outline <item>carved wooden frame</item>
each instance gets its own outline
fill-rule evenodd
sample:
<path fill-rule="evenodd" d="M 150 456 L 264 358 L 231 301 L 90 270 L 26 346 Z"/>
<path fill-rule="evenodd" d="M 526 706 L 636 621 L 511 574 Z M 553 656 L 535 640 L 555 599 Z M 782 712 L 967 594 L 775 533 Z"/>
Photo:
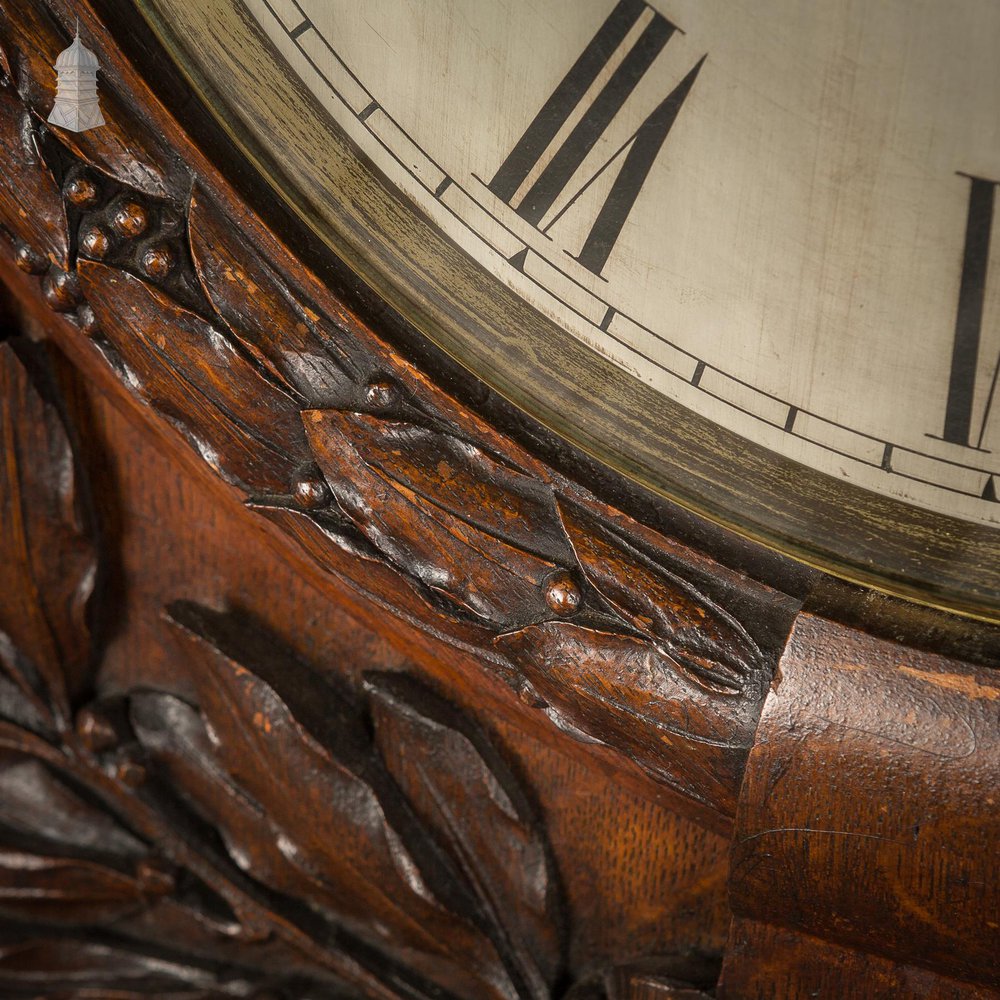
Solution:
<path fill-rule="evenodd" d="M 544 998 L 565 993 L 566 913 L 546 828 L 522 779 L 511 769 L 483 724 L 416 679 L 400 673 L 366 672 L 360 692 L 304 663 L 258 620 L 179 600 L 163 611 L 181 639 L 182 669 L 196 686 L 197 703 L 144 687 L 97 700 L 88 694 L 101 659 L 102 547 L 87 480 L 46 347 L 17 335 L 0 346 L 0 413 L 6 459 L 0 480 L 4 509 L 0 587 L 15 599 L 0 615 L 0 984 L 8 995 L 87 995 L 103 987 L 118 996 L 295 998 L 344 996 Z M 715 965 L 689 957 L 618 967 L 574 987 L 582 995 L 627 995 L 640 984 L 714 983 Z"/>
<path fill-rule="evenodd" d="M 772 830 L 746 832 L 769 771 L 755 734 L 777 671 L 801 659 L 802 597 L 821 578 L 672 507 L 622 490 L 614 506 L 566 473 L 578 456 L 542 461 L 560 447 L 534 428 L 507 434 L 486 397 L 428 374 L 396 343 L 397 327 L 375 309 L 360 317 L 352 294 L 337 294 L 285 246 L 178 124 L 105 33 L 92 5 L 80 10 L 103 62 L 104 130 L 58 136 L 44 124 L 51 61 L 66 42 L 71 13 L 63 0 L 31 0 L 0 21 L 0 122 L 6 167 L 0 174 L 0 223 L 16 268 L 0 266 L 16 294 L 45 301 L 60 317 L 60 340 L 73 361 L 106 366 L 151 414 L 171 426 L 255 513 L 275 524 L 284 547 L 319 580 L 346 582 L 360 598 L 467 652 L 565 734 L 603 749 L 624 776 L 637 766 L 656 780 L 673 806 L 714 830 L 758 839 Z M 15 763 L 0 772 L 0 956 L 26 970 L 14 986 L 29 996 L 47 963 L 69 961 L 62 983 L 71 991 L 85 974 L 127 991 L 183 996 L 327 996 L 355 990 L 384 997 L 636 995 L 648 989 L 683 998 L 713 984 L 717 969 L 696 961 L 655 958 L 573 985 L 564 981 L 560 881 L 528 791 L 495 749 L 486 720 L 460 715 L 444 696 L 410 677 L 372 674 L 358 691 L 320 677 L 252 619 L 187 603 L 165 610 L 197 667 L 198 705 L 161 691 L 136 691 L 95 703 L 89 691 L 101 658 L 99 535 L 87 497 L 87 480 L 45 348 L 10 330 L 0 351 L 6 463 L 2 496 L 11 507 L 0 534 L 0 592 L 24 597 L 0 609 L 0 742 Z M 895 609 L 885 602 L 882 628 L 981 663 L 996 660 L 995 633 Z M 731 983 L 753 978 L 744 942 L 772 934 L 774 915 L 739 882 Z M 328 795 L 319 814 L 302 795 L 274 798 L 285 776 L 303 772 Z M 355 830 L 358 855 L 320 862 L 316 838 Z M 833 612 L 870 632 L 880 627 L 839 599 Z M 126 940 L 103 925 L 133 913 L 138 931 Z M 452 950 L 456 944 L 478 957 L 473 970 Z M 864 926 L 841 947 L 865 948 Z"/>
<path fill-rule="evenodd" d="M 775 662 L 800 602 L 630 519 L 536 458 L 436 387 L 287 253 L 178 133 L 169 137 L 190 159 L 164 152 L 165 136 L 119 106 L 110 84 L 104 84 L 110 124 L 103 131 L 57 136 L 43 125 L 38 110 L 48 53 L 64 43 L 54 22 L 39 8 L 9 24 L 4 141 L 19 158 L 7 178 L 35 195 L 31 214 L 10 210 L 3 222 L 15 238 L 17 266 L 38 277 L 49 305 L 72 320 L 134 396 L 164 417 L 221 477 L 244 493 L 246 504 L 278 524 L 320 570 L 346 576 L 366 595 L 450 642 L 465 644 L 568 732 L 612 743 L 687 799 L 691 808 L 724 831 L 733 817 L 740 776 Z M 632 734 L 636 716 L 673 735 L 656 746 Z M 128 91 L 156 105 L 144 84 L 131 77 Z M 107 51 L 105 76 L 129 72 Z M 702 764 L 691 770 L 691 749 Z"/>

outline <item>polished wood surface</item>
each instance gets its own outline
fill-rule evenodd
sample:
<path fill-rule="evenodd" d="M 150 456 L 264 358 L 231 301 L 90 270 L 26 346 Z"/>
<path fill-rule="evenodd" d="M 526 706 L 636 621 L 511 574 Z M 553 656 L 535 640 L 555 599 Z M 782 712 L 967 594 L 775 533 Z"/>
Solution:
<path fill-rule="evenodd" d="M 415 344 L 411 331 L 267 214 L 254 176 L 213 146 L 195 104 L 166 108 L 130 59 L 125 8 L 83 6 L 80 20 L 100 57 L 105 129 L 71 135 L 44 126 L 54 61 L 77 10 L 35 0 L 3 7 L 0 208 L 4 239 L 0 511 L 0 983 L 7 996 L 155 996 L 608 997 L 985 996 L 998 985 L 996 776 L 998 772 L 997 630 L 833 583 L 595 470 Z"/>
<path fill-rule="evenodd" d="M 796 621 L 763 714 L 743 782 L 731 857 L 730 900 L 735 913 L 861 950 L 872 950 L 906 966 L 928 965 L 949 977 L 995 984 L 1000 970 L 1000 899 L 994 874 L 1000 830 L 996 791 L 1000 784 L 1000 676 L 997 671 L 882 641 L 805 612 Z M 805 985 L 791 995 L 809 996 Z"/>

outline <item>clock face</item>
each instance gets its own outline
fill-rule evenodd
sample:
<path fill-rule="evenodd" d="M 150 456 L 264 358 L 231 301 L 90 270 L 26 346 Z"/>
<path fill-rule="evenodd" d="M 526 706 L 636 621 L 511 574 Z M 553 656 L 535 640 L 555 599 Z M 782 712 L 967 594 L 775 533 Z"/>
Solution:
<path fill-rule="evenodd" d="M 766 4 L 675 0 L 421 0 L 245 0 L 292 70 L 381 171 L 473 259 L 565 330 L 661 393 L 752 441 L 810 467 L 887 495 L 970 520 L 999 523 L 1000 417 L 992 406 L 1000 353 L 1000 261 L 990 270 L 989 248 L 1000 169 L 1000 5 L 988 0 L 941 4 L 772 1 Z"/>
<path fill-rule="evenodd" d="M 842 575 L 966 610 L 994 612 L 1000 601 L 1000 250 L 1000 208 L 1000 5 L 990 0 L 941 3 L 772 0 L 420 0 L 141 0 L 147 17 L 231 134 L 305 220 L 420 330 L 537 418 L 620 471 L 732 526 Z"/>

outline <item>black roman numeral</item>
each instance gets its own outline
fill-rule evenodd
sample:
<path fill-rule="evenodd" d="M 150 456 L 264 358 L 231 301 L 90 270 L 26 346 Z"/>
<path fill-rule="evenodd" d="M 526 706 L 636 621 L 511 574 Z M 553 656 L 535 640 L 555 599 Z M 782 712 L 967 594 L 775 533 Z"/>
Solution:
<path fill-rule="evenodd" d="M 973 426 L 973 409 L 976 379 L 980 361 L 980 350 L 985 292 L 988 272 L 996 190 L 1000 182 L 962 174 L 970 181 L 970 188 L 963 261 L 944 426 L 942 437 L 945 441 L 966 447 L 981 448 L 990 416 L 1000 368 L 1000 357 L 994 367 L 982 418 L 978 428 Z"/>
<path fill-rule="evenodd" d="M 516 205 L 515 196 L 630 31 L 650 7 L 642 0 L 621 0 L 537 114 L 487 186 L 530 224 L 539 225 L 677 28 L 659 13 L 654 14 L 613 73 Z M 619 173 L 576 259 L 589 270 L 600 275 L 654 162 L 704 62 L 704 56 L 650 114 L 640 126 L 594 175 L 579 189 L 546 228 L 550 227 L 627 148 Z"/>

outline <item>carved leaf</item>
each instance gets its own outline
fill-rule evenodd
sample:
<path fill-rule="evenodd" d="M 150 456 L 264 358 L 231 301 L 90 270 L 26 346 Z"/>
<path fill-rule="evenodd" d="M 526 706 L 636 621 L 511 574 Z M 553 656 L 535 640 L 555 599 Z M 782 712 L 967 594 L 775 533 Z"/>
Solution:
<path fill-rule="evenodd" d="M 659 562 L 630 543 L 624 537 L 579 506 L 561 498 L 559 508 L 563 523 L 588 581 L 601 593 L 632 628 L 657 643 L 664 655 L 664 667 L 685 673 L 691 680 L 710 691 L 721 694 L 738 694 L 755 683 L 764 664 L 762 653 L 743 625 L 729 612 L 690 581 L 693 574 L 689 563 L 685 572 L 673 572 L 666 563 L 668 552 L 658 552 Z"/>
<path fill-rule="evenodd" d="M 202 966 L 191 954 L 177 960 L 163 953 L 144 954 L 137 946 L 121 941 L 90 941 L 37 937 L 25 937 L 0 944 L 0 987 L 13 991 L 14 996 L 44 996 L 85 1000 L 100 996 L 126 999 L 155 996 L 159 1000 L 201 1000 L 229 996 L 251 998 L 257 993 L 256 985 L 237 970 L 221 971 Z"/>
<path fill-rule="evenodd" d="M 143 902 L 143 891 L 140 883 L 133 877 L 110 866 L 85 859 L 50 856 L 29 850 L 0 847 L 0 913 L 6 917 L 26 921 L 53 922 L 96 926 L 113 921 L 139 908 Z"/>
<path fill-rule="evenodd" d="M 447 857 L 428 834 L 380 761 L 357 706 L 331 683 L 311 671 L 248 618 L 216 613 L 189 603 L 171 605 L 170 616 L 186 635 L 205 728 L 200 733 L 191 709 L 178 702 L 147 695 L 136 701 L 133 721 L 138 735 L 156 759 L 162 762 L 204 818 L 220 830 L 234 860 L 250 874 L 284 894 L 302 899 L 362 937 L 377 929 L 378 945 L 426 980 L 460 994 L 511 998 L 518 995 L 491 941 L 475 928 L 475 897 L 455 875 Z"/>
<path fill-rule="evenodd" d="M 92 262 L 80 261 L 79 270 L 83 290 L 98 319 L 102 334 L 113 348 L 107 358 L 134 393 L 162 412 L 185 436 L 208 463 L 226 479 L 256 492 L 287 493 L 295 470 L 309 458 L 295 402 L 266 378 L 235 346 L 223 332 L 135 277 Z"/>
<path fill-rule="evenodd" d="M 325 894 L 299 867 L 292 863 L 279 848 L 274 827 L 269 821 L 264 805 L 252 800 L 217 762 L 213 735 L 206 728 L 203 718 L 195 708 L 172 695 L 158 692 L 138 692 L 130 697 L 130 718 L 140 742 L 164 770 L 172 787 L 177 789 L 220 834 L 230 855 L 243 870 L 262 882 L 299 897 L 315 892 Z"/>
<path fill-rule="evenodd" d="M 357 530 L 352 522 L 335 507 L 324 510 L 307 511 L 298 508 L 285 497 L 268 498 L 256 496 L 245 502 L 247 506 L 272 520 L 291 538 L 321 567 L 330 571 L 335 565 L 330 558 L 331 546 L 335 546 L 353 557 L 371 562 L 382 562 L 379 553 Z"/>
<path fill-rule="evenodd" d="M 411 678 L 389 674 L 367 674 L 366 685 L 371 694 L 377 745 L 388 767 L 422 821 L 433 830 L 475 892 L 481 909 L 479 921 L 496 945 L 521 996 L 547 998 L 561 966 L 561 932 L 552 865 L 539 816 L 526 797 L 521 786 L 485 733 L 454 707 Z"/>
<path fill-rule="evenodd" d="M 148 854 L 144 846 L 103 811 L 85 801 L 37 759 L 0 754 L 0 831 L 3 843 L 0 847 L 0 913 L 8 919 L 43 922 L 49 924 L 76 923 L 87 925 L 108 924 L 137 909 L 145 903 L 146 892 L 141 878 L 136 875 L 136 863 Z"/>
<path fill-rule="evenodd" d="M 87 767 L 65 750 L 36 738 L 34 747 L 25 738 L 17 739 L 18 730 L 8 727 L 20 752 L 0 752 L 0 853 L 5 852 L 0 867 L 0 912 L 49 924 L 116 925 L 127 919 L 130 933 L 160 941 L 189 942 L 197 948 L 210 935 L 215 940 L 227 938 L 240 930 L 231 910 L 217 894 L 190 873 L 177 880 L 172 866 L 152 852 L 148 844 L 126 829 L 101 801 L 100 782 L 87 782 Z M 46 752 L 46 762 L 23 754 Z"/>
<path fill-rule="evenodd" d="M 132 931 L 140 914 L 149 934 L 162 940 L 179 940 L 171 923 L 180 915 L 183 929 L 196 928 L 196 940 L 204 940 L 207 933 L 224 935 L 233 931 L 232 912 L 206 887 L 191 876 L 185 877 L 183 893 L 173 900 L 164 898 L 177 888 L 171 868 L 153 854 L 147 845 L 121 825 L 91 792 L 86 796 L 41 761 L 20 755 L 0 755 L 0 911 L 9 919 L 44 923 L 48 925 L 109 926 L 127 918 Z M 157 899 L 169 903 L 171 914 L 152 906 Z M 63 755 L 57 750 L 53 756 L 57 762 Z"/>
<path fill-rule="evenodd" d="M 464 440 L 414 424 L 383 420 L 366 414 L 316 410 L 303 414 L 310 445 L 340 505 L 369 541 L 399 568 L 460 607 L 484 619 L 509 626 L 553 616 L 544 601 L 544 583 L 560 567 L 573 563 L 547 487 Z"/>
<path fill-rule="evenodd" d="M 69 716 L 69 696 L 81 686 L 90 662 L 90 638 L 85 615 L 96 572 L 95 532 L 81 499 L 77 471 L 67 430 L 53 400 L 51 381 L 47 378 L 45 349 L 21 341 L 18 350 L 32 365 L 31 376 L 9 342 L 0 346 L 0 437 L 4 457 L 0 477 L 0 587 L 5 598 L 0 607 L 0 666 L 42 717 L 63 725 Z"/>
<path fill-rule="evenodd" d="M 30 839 L 42 839 L 84 851 L 102 851 L 111 853 L 121 859 L 136 861 L 147 854 L 146 846 L 111 817 L 109 813 L 86 801 L 46 766 L 37 759 L 14 757 L 8 760 L 0 759 L 0 824 Z"/>
<path fill-rule="evenodd" d="M 547 622 L 498 637 L 495 644 L 518 665 L 536 692 L 555 710 L 549 716 L 570 733 L 579 730 L 623 751 L 659 780 L 730 818 L 734 813 L 740 773 L 752 739 L 753 725 L 744 726 L 742 714 L 729 706 L 733 699 L 710 693 L 686 672 L 676 670 L 674 661 L 652 641 L 570 622 Z"/>
<path fill-rule="evenodd" d="M 707 807 L 726 823 L 734 815 L 740 777 L 770 676 L 770 664 L 746 627 L 718 601 L 694 582 L 700 577 L 695 553 L 642 544 L 568 499 L 558 498 L 561 519 L 587 581 L 607 605 L 572 622 L 539 623 L 498 637 L 495 645 L 518 665 L 536 692 L 548 705 L 548 715 L 567 732 L 601 740 L 625 752 L 660 781 Z"/>
<path fill-rule="evenodd" d="M 67 221 L 60 192 L 44 162 L 40 160 L 31 137 L 35 124 L 17 96 L 10 91 L 0 88 L 0 142 L 8 153 L 4 160 L 4 167 L 0 174 L 0 223 L 13 235 L 24 241 L 64 270 L 68 268 L 68 244 Z M 31 211 L 24 211 L 25 204 L 32 206 Z"/>
<path fill-rule="evenodd" d="M 286 284 L 248 246 L 242 230 L 196 192 L 192 197 L 189 221 L 191 253 L 204 293 L 233 332 L 261 365 L 301 400 L 314 405 L 337 405 L 351 384 L 346 372 L 360 378 L 346 351 L 337 347 L 342 333 L 294 298 Z"/>

